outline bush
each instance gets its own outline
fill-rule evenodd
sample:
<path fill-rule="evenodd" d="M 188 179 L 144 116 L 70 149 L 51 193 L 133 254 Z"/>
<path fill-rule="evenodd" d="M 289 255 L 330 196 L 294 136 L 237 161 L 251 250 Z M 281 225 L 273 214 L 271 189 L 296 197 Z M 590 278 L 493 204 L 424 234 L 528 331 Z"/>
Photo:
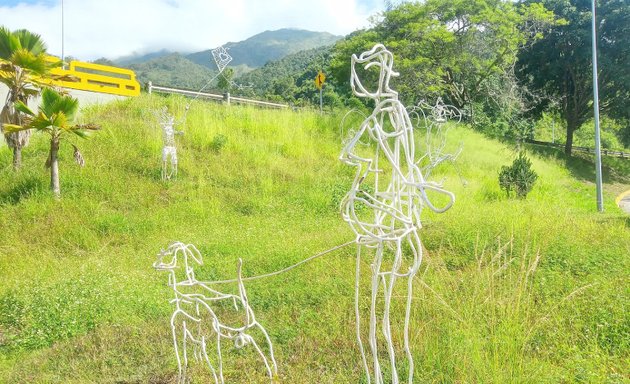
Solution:
<path fill-rule="evenodd" d="M 210 148 L 213 152 L 218 153 L 222 150 L 222 149 L 227 143 L 227 137 L 222 134 L 218 134 L 213 137 L 213 139 L 210 144 Z"/>
<path fill-rule="evenodd" d="M 499 174 L 499 183 L 501 188 L 504 189 L 509 197 L 511 192 L 514 191 L 519 198 L 525 198 L 532 188 L 538 177 L 537 173 L 531 168 L 531 162 L 527 157 L 524 152 L 520 151 L 518 156 L 514 161 L 511 166 L 503 166 Z"/>

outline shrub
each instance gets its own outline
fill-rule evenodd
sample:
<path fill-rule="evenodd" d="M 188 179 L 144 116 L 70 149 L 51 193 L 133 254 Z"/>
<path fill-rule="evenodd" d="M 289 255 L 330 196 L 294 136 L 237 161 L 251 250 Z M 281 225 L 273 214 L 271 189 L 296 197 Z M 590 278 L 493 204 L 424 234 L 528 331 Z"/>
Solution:
<path fill-rule="evenodd" d="M 213 152 L 218 153 L 222 150 L 222 149 L 227 143 L 227 137 L 222 134 L 218 134 L 213 137 L 213 139 L 210 144 L 210 148 Z"/>
<path fill-rule="evenodd" d="M 538 177 L 537 173 L 531 168 L 532 163 L 522 150 L 514 161 L 511 166 L 503 166 L 499 174 L 499 183 L 501 188 L 505 190 L 508 196 L 513 190 L 518 198 L 525 198 L 532 188 Z"/>

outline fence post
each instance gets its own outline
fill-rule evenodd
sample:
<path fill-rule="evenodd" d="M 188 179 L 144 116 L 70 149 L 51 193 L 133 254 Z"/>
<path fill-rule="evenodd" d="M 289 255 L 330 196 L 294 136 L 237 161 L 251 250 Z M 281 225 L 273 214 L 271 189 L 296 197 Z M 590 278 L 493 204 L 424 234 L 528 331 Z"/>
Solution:
<path fill-rule="evenodd" d="M 152 81 L 149 81 L 148 84 L 148 94 L 151 94 L 152 92 Z"/>
<path fill-rule="evenodd" d="M 224 98 L 224 102 L 228 105 L 230 105 L 230 94 L 231 93 L 227 92 L 223 94 Z"/>

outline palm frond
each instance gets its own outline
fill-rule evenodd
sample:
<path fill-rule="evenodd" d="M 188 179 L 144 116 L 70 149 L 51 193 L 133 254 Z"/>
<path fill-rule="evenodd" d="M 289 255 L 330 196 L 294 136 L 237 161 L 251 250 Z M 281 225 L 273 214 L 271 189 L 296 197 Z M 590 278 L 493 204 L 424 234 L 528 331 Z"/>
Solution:
<path fill-rule="evenodd" d="M 30 116 L 35 116 L 35 114 L 26 104 L 21 101 L 19 101 L 15 103 L 15 109 Z"/>
<path fill-rule="evenodd" d="M 2 123 L 2 127 L 5 134 L 10 133 L 14 133 L 30 129 L 30 127 L 23 125 L 19 125 L 6 123 Z"/>
<path fill-rule="evenodd" d="M 82 130 L 86 130 L 93 131 L 100 130 L 101 128 L 99 125 L 91 123 L 87 124 L 79 124 L 74 126 L 74 128 Z"/>
<path fill-rule="evenodd" d="M 41 54 L 46 52 L 47 47 L 40 35 L 25 29 L 21 29 L 13 32 L 13 35 L 19 40 L 21 48 L 28 50 L 36 55 Z"/>
<path fill-rule="evenodd" d="M 67 119 L 67 121 L 72 121 L 78 109 L 78 100 L 68 95 L 62 95 L 50 88 L 45 88 L 42 92 L 42 103 L 40 109 L 46 116 L 52 117 L 53 114 L 63 113 Z"/>
<path fill-rule="evenodd" d="M 21 48 L 14 51 L 9 60 L 9 61 L 18 66 L 33 73 L 38 74 L 44 74 L 49 71 L 48 63 L 47 63 L 45 54 L 36 54 L 24 48 Z"/>
<path fill-rule="evenodd" d="M 50 121 L 50 125 L 56 127 L 60 128 L 63 130 L 69 130 L 69 128 L 67 124 L 68 120 L 68 118 L 63 112 L 59 112 L 52 115 Z"/>
<path fill-rule="evenodd" d="M 4 59 L 6 60 L 11 56 L 12 52 L 12 45 L 11 41 L 16 39 L 13 34 L 10 30 L 4 27 L 0 27 L 0 59 Z"/>

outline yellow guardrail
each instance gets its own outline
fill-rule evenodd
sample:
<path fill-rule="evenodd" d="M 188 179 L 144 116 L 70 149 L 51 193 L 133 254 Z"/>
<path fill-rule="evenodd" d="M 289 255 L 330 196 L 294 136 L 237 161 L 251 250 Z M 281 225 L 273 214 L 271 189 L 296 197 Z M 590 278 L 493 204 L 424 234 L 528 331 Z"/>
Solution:
<path fill-rule="evenodd" d="M 51 84 L 67 88 L 126 96 L 138 96 L 140 93 L 140 85 L 136 80 L 134 71 L 105 65 L 76 61 L 70 61 L 68 69 L 58 68 L 51 69 L 51 73 L 58 76 L 71 77 L 77 81 L 52 80 Z"/>

